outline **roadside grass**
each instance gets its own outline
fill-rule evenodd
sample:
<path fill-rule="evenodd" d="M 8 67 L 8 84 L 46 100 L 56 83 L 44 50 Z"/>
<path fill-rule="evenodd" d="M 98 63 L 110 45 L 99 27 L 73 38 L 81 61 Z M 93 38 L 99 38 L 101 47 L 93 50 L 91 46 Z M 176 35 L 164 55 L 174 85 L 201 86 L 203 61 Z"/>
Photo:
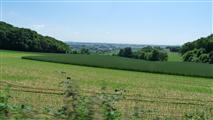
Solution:
<path fill-rule="evenodd" d="M 1 59 L 0 64 L 1 70 L 1 74 L 0 76 L 1 80 L 7 81 L 18 84 L 29 86 L 33 86 L 37 87 L 59 89 L 59 83 L 63 81 L 64 75 L 60 72 L 65 72 L 78 84 L 80 88 L 97 92 L 104 86 L 110 91 L 112 91 L 115 89 L 125 89 L 127 93 L 132 95 L 136 94 L 140 94 L 142 96 L 135 96 L 142 100 L 146 100 L 151 101 L 149 102 L 144 102 L 140 103 L 144 110 L 149 110 L 157 114 L 183 114 L 184 112 L 191 111 L 197 108 L 197 109 L 202 108 L 202 106 L 192 105 L 180 105 L 165 103 L 161 103 L 165 100 L 159 98 L 161 97 L 168 98 L 179 98 L 183 100 L 169 100 L 172 102 L 184 102 L 184 98 L 185 99 L 189 99 L 205 101 L 212 101 L 213 95 L 213 79 L 211 78 L 190 77 L 184 76 L 169 75 L 139 72 L 109 69 L 72 65 L 55 63 L 29 60 L 21 59 L 21 57 L 26 56 L 30 56 L 45 55 L 39 53 L 21 52 L 0 50 Z M 13 97 L 10 100 L 14 103 L 28 103 L 34 106 L 39 109 L 42 107 L 47 106 L 59 107 L 63 102 L 62 97 L 55 95 L 50 95 L 35 93 L 25 93 L 16 91 L 11 93 Z M 131 112 L 132 108 L 136 103 L 135 101 L 124 101 L 117 105 L 129 109 L 126 112 Z M 210 107 L 213 103 L 205 104 Z M 153 100 L 160 102 L 151 102 Z M 125 109 L 121 110 L 125 113 Z M 143 96 L 149 96 L 144 98 Z"/>

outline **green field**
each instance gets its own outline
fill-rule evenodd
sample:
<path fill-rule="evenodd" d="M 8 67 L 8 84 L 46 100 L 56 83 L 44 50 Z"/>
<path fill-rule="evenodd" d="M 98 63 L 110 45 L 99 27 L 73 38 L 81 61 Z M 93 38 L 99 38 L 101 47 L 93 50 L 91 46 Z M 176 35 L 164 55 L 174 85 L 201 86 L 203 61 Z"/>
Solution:
<path fill-rule="evenodd" d="M 168 61 L 179 61 L 179 62 L 183 61 L 182 58 L 182 57 L 180 53 L 172 52 L 168 52 Z"/>
<path fill-rule="evenodd" d="M 24 52 L 8 51 L 0 50 L 1 60 L 0 64 L 1 70 L 0 81 L 7 81 L 15 84 L 45 88 L 59 89 L 59 83 L 65 78 L 60 72 L 65 72 L 81 87 L 78 89 L 82 89 L 99 92 L 102 86 L 106 87 L 108 91 L 112 91 L 115 89 L 125 89 L 129 95 L 134 96 L 143 101 L 142 102 L 132 101 L 123 101 L 118 104 L 124 116 L 130 114 L 133 109 L 133 106 L 142 106 L 143 109 L 141 113 L 148 119 L 150 119 L 154 116 L 170 116 L 176 119 L 181 119 L 178 117 L 185 113 L 194 111 L 197 109 L 202 110 L 205 108 L 213 108 L 213 78 L 208 78 L 192 77 L 161 74 L 138 72 L 121 70 L 117 70 L 82 66 L 47 62 L 22 59 L 23 56 L 39 56 L 54 55 L 52 54 L 47 54 Z M 58 107 L 62 105 L 64 99 L 60 96 L 26 92 L 13 91 L 11 94 L 12 98 L 9 100 L 14 103 L 28 103 L 33 105 L 37 110 L 45 106 L 49 106 Z M 101 59 L 97 62 L 106 62 Z M 210 71 L 204 71 L 209 74 Z M 56 55 L 60 57 L 64 55 Z M 139 93 L 139 96 L 134 95 Z"/>
<path fill-rule="evenodd" d="M 118 69 L 125 70 L 138 71 L 156 73 L 172 74 L 177 75 L 195 76 L 208 77 L 213 77 L 213 65 L 207 64 L 196 63 L 182 62 L 155 62 L 132 59 L 114 56 L 98 55 L 91 55 L 71 54 L 67 54 L 69 55 L 63 54 L 45 54 L 47 55 L 35 56 L 26 56 L 22 58 L 26 59 L 35 60 L 51 62 L 61 63 L 79 65 L 96 67 L 107 68 Z"/>

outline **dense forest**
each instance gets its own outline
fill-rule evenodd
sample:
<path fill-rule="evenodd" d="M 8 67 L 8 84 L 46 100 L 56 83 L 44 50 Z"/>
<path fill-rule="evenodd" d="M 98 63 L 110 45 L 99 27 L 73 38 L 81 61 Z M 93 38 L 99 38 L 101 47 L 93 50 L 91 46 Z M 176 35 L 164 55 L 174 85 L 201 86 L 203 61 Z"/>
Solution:
<path fill-rule="evenodd" d="M 207 63 L 211 63 L 212 65 L 213 61 L 213 34 L 212 34 L 208 36 L 204 38 L 204 37 L 192 42 L 185 43 L 182 47 L 181 50 L 181 52 L 183 56 L 183 60 L 189 62 L 194 62 Z"/>
<path fill-rule="evenodd" d="M 70 47 L 66 44 L 61 41 L 57 40 L 54 38 L 47 36 L 43 36 L 34 31 L 33 31 L 29 29 L 15 27 L 11 25 L 4 22 L 0 22 L 0 49 L 14 50 L 23 51 L 43 52 L 64 53 L 70 51 Z"/>

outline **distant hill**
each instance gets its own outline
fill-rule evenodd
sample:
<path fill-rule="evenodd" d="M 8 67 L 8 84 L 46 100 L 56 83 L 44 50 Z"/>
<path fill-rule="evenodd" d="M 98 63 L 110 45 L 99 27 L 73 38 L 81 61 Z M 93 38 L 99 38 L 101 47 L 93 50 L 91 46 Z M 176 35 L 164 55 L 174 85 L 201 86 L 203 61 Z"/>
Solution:
<path fill-rule="evenodd" d="M 57 40 L 54 38 L 47 36 L 43 36 L 39 34 L 35 31 L 29 29 L 14 27 L 14 26 L 7 23 L 3 22 L 0 21 L 0 49 L 14 50 L 23 51 L 43 52 L 64 53 L 70 49 L 69 45 L 66 44 L 61 41 Z"/>
<path fill-rule="evenodd" d="M 131 47 L 133 51 L 135 51 L 139 49 L 143 48 L 147 46 L 151 46 L 156 47 L 164 48 L 168 47 L 168 45 L 157 45 L 141 44 L 127 44 L 111 43 L 97 43 L 81 42 L 67 42 L 68 45 L 71 45 L 73 50 L 79 51 L 83 48 L 89 49 L 88 50 L 92 53 L 99 53 L 104 54 L 102 53 L 109 55 L 108 53 L 116 54 L 120 51 L 119 50 L 127 47 Z M 174 46 L 169 46 L 171 47 L 172 47 Z"/>
<path fill-rule="evenodd" d="M 206 37 L 203 37 L 199 39 L 192 42 L 185 43 L 182 47 L 181 50 L 182 56 L 183 54 L 184 61 L 193 62 L 211 63 L 213 63 L 213 34 L 210 35 Z"/>

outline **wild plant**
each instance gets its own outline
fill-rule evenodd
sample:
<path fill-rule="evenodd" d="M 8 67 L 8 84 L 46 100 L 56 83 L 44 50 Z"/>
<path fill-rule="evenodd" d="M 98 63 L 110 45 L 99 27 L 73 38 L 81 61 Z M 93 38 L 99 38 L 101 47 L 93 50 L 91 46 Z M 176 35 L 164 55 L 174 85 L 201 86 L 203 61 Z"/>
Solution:
<path fill-rule="evenodd" d="M 213 107 L 207 107 L 203 109 L 196 109 L 195 111 L 191 112 L 185 113 L 183 117 L 183 120 L 213 120 Z"/>
<path fill-rule="evenodd" d="M 136 102 L 134 108 L 133 106 L 133 111 L 130 117 L 130 120 L 137 120 L 142 119 L 141 113 L 143 108 L 142 109 L 142 105 L 141 107 L 138 102 Z"/>
<path fill-rule="evenodd" d="M 10 86 L 7 86 L 5 89 L 1 90 L 0 91 L 0 119 L 13 119 L 20 120 L 29 118 L 33 118 L 32 109 L 33 108 L 29 105 L 24 104 L 20 104 L 14 105 L 9 102 L 10 97 L 11 99 L 10 92 Z"/>
<path fill-rule="evenodd" d="M 3 119 L 7 119 L 5 118 L 9 117 L 9 109 L 11 108 L 9 104 L 9 97 L 10 99 L 9 91 L 9 87 L 8 85 L 5 89 L 0 91 L 0 118 Z"/>
<path fill-rule="evenodd" d="M 120 120 L 121 118 L 121 114 L 116 106 L 116 104 L 119 100 L 123 99 L 124 96 L 123 95 L 124 90 L 115 90 L 115 93 L 109 94 L 110 93 L 106 93 L 104 92 L 106 88 L 104 87 L 103 86 L 102 91 L 98 96 L 98 97 L 101 102 L 101 107 L 103 110 L 103 116 L 104 120 Z"/>
<path fill-rule="evenodd" d="M 91 98 L 88 96 L 86 96 L 80 95 L 78 86 L 75 83 L 70 77 L 66 77 L 68 78 L 60 84 L 64 87 L 64 104 L 61 109 L 60 109 L 54 114 L 61 117 L 63 117 L 68 120 L 91 120 L 93 117 L 93 112 L 91 112 L 92 110 L 90 109 L 92 104 L 91 103 Z"/>

